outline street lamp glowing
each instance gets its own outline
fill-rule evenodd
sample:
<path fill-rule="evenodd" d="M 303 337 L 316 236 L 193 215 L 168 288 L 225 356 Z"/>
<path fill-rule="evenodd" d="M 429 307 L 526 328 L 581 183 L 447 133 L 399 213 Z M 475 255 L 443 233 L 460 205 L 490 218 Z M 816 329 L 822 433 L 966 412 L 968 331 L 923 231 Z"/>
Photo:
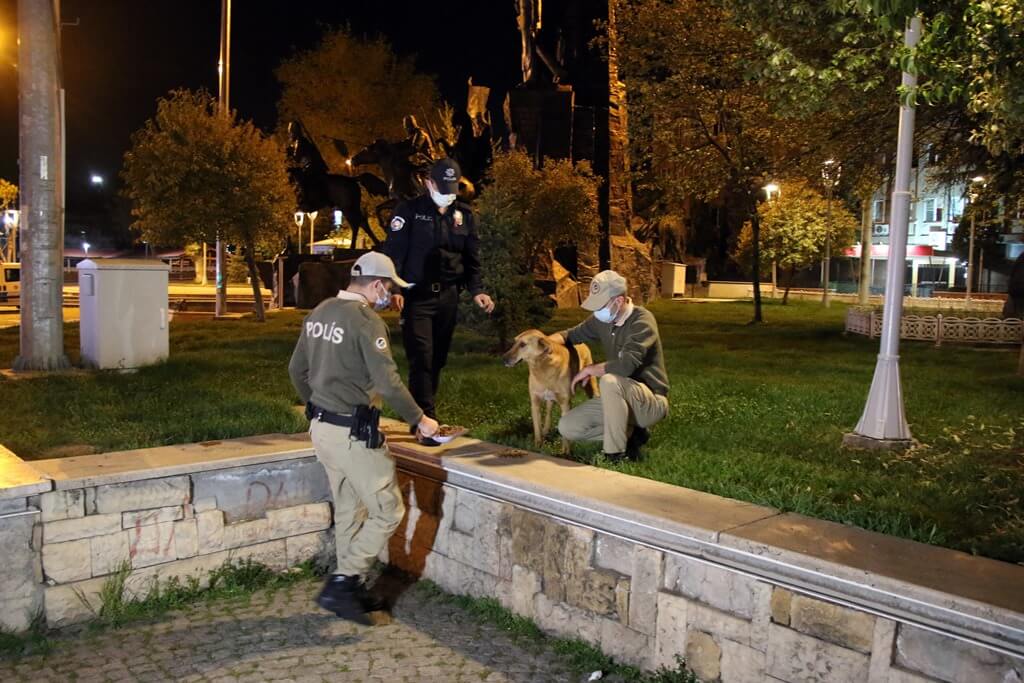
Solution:
<path fill-rule="evenodd" d="M 90 243 L 86 242 L 83 242 L 83 249 L 87 257 L 90 247 L 91 247 Z"/>
<path fill-rule="evenodd" d="M 768 200 L 771 200 L 773 196 L 780 193 L 780 186 L 775 183 L 770 183 L 764 186 L 764 187 Z"/>
<path fill-rule="evenodd" d="M 985 177 L 980 175 L 973 178 L 972 177 L 972 182 L 977 183 L 981 183 L 985 182 Z"/>
<path fill-rule="evenodd" d="M 97 174 L 92 174 L 90 178 L 91 184 L 95 186 L 102 186 L 104 183 L 104 179 L 101 175 Z"/>
<path fill-rule="evenodd" d="M 301 228 L 304 221 L 305 214 L 301 211 L 297 211 L 294 215 L 294 220 L 297 226 Z"/>
<path fill-rule="evenodd" d="M 350 168 L 352 167 L 352 162 L 351 158 L 345 160 L 345 164 Z"/>

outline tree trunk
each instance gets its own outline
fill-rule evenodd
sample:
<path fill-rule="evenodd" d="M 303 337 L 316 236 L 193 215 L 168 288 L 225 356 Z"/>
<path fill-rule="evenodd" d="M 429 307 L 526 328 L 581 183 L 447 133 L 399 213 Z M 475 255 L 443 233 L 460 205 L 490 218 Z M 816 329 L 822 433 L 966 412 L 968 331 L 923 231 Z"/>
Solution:
<path fill-rule="evenodd" d="M 788 305 L 788 298 L 795 274 L 795 265 L 791 265 L 789 269 L 788 274 L 787 282 L 784 295 L 782 302 L 783 305 Z"/>
<path fill-rule="evenodd" d="M 1024 377 L 1024 343 L 1022 343 L 1021 348 L 1020 356 L 1019 357 L 1018 376 Z"/>
<path fill-rule="evenodd" d="M 257 321 L 261 322 L 265 322 L 265 315 L 262 297 L 261 282 L 256 265 L 254 248 L 251 240 L 246 242 L 245 248 L 246 252 L 245 259 L 248 267 L 254 298 L 254 311 Z"/>
<path fill-rule="evenodd" d="M 870 301 L 871 271 L 871 260 L 870 256 L 872 231 L 872 216 L 871 212 L 872 204 L 871 197 L 862 199 L 861 206 L 862 215 L 861 220 L 861 243 L 860 276 L 858 292 L 858 304 L 864 306 L 868 305 Z"/>
<path fill-rule="evenodd" d="M 48 0 L 21 0 L 18 4 L 18 92 L 20 103 L 20 125 L 19 130 L 22 287 L 20 302 L 20 350 L 13 366 L 16 371 L 65 369 L 70 363 L 64 351 L 62 298 L 63 282 L 63 249 L 64 171 L 63 167 L 61 86 L 59 75 L 59 21 L 54 12 L 55 4 Z"/>
<path fill-rule="evenodd" d="M 754 315 L 752 323 L 759 323 L 763 322 L 760 284 L 760 232 L 759 217 L 755 202 L 753 211 L 751 215 L 752 236 L 753 250 L 753 281 Z"/>

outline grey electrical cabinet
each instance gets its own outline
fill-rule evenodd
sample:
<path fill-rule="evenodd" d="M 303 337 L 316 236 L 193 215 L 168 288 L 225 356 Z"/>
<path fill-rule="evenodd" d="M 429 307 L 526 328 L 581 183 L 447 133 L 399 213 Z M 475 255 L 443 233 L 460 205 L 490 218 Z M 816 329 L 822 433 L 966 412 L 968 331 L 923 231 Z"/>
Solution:
<path fill-rule="evenodd" d="M 160 261 L 117 259 L 87 259 L 77 264 L 79 283 L 81 355 L 83 366 L 100 369 L 132 369 L 166 360 L 169 354 L 168 317 L 168 280 L 169 266 Z"/>

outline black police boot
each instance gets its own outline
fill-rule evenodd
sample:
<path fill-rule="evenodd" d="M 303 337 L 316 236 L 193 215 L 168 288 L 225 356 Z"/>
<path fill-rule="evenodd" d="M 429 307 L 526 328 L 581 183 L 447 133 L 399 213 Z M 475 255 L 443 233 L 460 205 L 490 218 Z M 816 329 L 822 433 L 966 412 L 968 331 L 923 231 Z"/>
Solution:
<path fill-rule="evenodd" d="M 636 461 L 641 460 L 641 454 L 640 449 L 650 440 L 650 433 L 647 429 L 640 427 L 635 427 L 627 440 L 627 444 L 625 454 L 626 458 Z"/>
<path fill-rule="evenodd" d="M 334 574 L 328 577 L 324 587 L 316 599 L 317 604 L 324 609 L 334 613 L 340 618 L 346 619 L 364 625 L 371 625 L 371 621 L 366 614 L 367 610 L 363 602 L 363 597 L 366 592 L 360 577 L 356 575 L 346 575 Z"/>

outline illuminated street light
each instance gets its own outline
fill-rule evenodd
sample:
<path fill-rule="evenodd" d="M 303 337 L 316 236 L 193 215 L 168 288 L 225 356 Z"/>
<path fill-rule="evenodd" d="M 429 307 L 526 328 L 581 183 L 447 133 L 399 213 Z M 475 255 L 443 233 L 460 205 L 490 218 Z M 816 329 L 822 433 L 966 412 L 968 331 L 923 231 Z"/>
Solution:
<path fill-rule="evenodd" d="M 781 190 L 779 185 L 773 182 L 766 185 L 763 188 L 765 192 L 767 201 L 771 202 L 773 199 L 781 194 Z M 777 289 L 777 263 L 774 258 L 772 261 L 772 299 L 776 299 Z"/>
<path fill-rule="evenodd" d="M 97 174 L 92 174 L 90 178 L 91 184 L 95 186 L 102 186 L 104 183 L 104 179 L 101 175 Z"/>
<path fill-rule="evenodd" d="M 87 257 L 90 247 L 91 247 L 90 243 L 86 242 L 83 242 L 83 249 Z"/>

